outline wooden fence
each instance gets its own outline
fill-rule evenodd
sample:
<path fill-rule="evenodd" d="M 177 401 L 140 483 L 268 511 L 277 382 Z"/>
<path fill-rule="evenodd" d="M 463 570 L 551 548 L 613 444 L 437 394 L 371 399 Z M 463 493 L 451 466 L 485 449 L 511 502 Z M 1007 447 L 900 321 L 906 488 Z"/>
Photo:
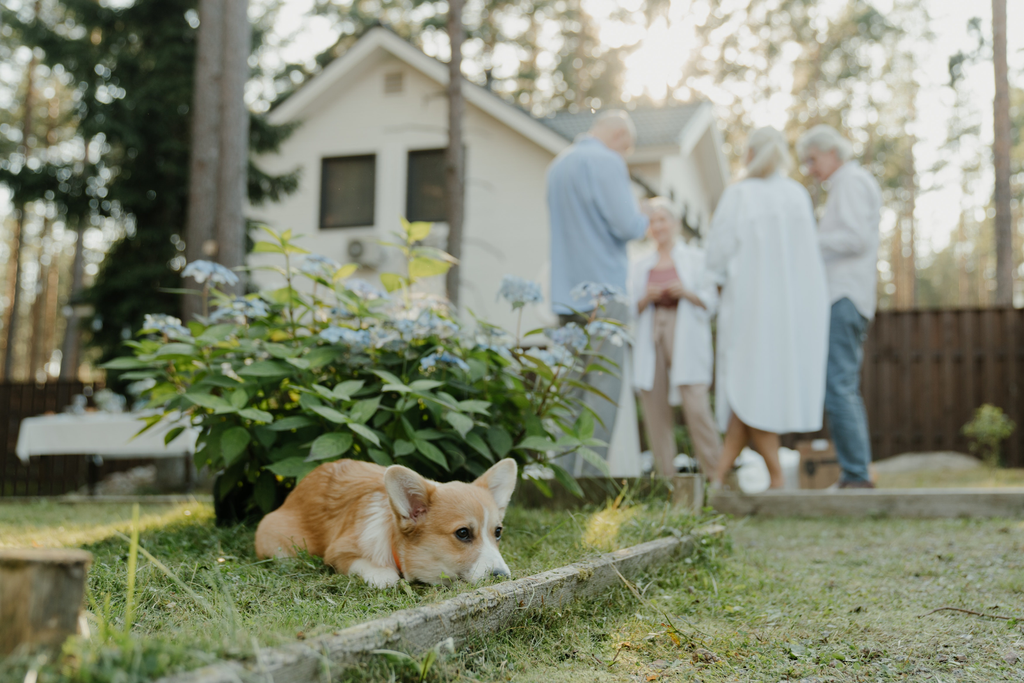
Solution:
<path fill-rule="evenodd" d="M 71 403 L 71 397 L 77 394 L 91 394 L 93 387 L 79 382 L 52 382 L 38 385 L 34 384 L 0 383 L 0 455 L 0 496 L 58 495 L 79 489 L 86 484 L 88 473 L 88 461 L 81 455 L 69 455 L 34 457 L 27 466 L 17 458 L 16 447 L 20 423 L 23 418 L 61 411 Z M 99 475 L 132 467 L 144 462 L 133 460 L 105 461 L 100 468 Z"/>
<path fill-rule="evenodd" d="M 870 330 L 865 348 L 863 393 L 868 413 L 874 459 L 881 459 L 905 452 L 947 450 L 967 452 L 968 442 L 959 431 L 981 404 L 988 403 L 998 406 L 1016 423 L 1017 429 L 1004 446 L 1004 464 L 1024 468 L 1024 412 L 1020 391 L 1024 383 L 1024 309 L 982 309 L 891 311 L 879 312 Z"/>

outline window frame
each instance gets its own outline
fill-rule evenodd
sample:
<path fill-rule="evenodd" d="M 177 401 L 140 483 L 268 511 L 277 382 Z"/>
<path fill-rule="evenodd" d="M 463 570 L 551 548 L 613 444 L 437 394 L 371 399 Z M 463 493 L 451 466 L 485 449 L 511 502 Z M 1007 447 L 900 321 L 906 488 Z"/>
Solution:
<path fill-rule="evenodd" d="M 318 227 L 319 231 L 343 229 L 374 227 L 376 219 L 377 165 L 378 154 L 374 152 L 360 154 L 348 154 L 321 158 L 320 198 L 319 207 Z M 348 222 L 341 224 L 325 225 L 326 202 L 327 194 L 325 185 L 327 177 L 326 169 L 327 163 L 341 160 L 370 160 L 372 164 L 372 184 L 370 212 L 370 222 Z"/>

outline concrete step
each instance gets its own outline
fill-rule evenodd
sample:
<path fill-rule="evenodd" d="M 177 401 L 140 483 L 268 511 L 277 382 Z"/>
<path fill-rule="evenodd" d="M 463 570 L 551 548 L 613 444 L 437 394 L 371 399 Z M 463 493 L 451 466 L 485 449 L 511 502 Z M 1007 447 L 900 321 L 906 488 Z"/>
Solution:
<path fill-rule="evenodd" d="M 756 494 L 747 494 L 731 491 L 710 492 L 709 503 L 715 510 L 736 516 L 813 517 L 828 516 L 861 517 L 938 518 L 986 518 L 991 517 L 1024 518 L 1024 487 L 1002 488 L 892 489 L 861 489 L 772 491 Z"/>

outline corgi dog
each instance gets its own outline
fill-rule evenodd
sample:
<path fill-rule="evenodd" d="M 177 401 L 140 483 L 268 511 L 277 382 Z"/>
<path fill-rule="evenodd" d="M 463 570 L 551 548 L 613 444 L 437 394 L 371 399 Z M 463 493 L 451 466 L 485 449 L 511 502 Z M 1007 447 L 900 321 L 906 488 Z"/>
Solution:
<path fill-rule="evenodd" d="M 457 578 L 473 583 L 491 575 L 509 577 L 511 573 L 499 550 L 503 518 L 517 481 L 517 465 L 512 458 L 501 460 L 472 483 L 452 482 L 442 484 L 429 480 L 402 466 L 383 467 L 372 463 L 344 459 L 318 466 L 292 490 L 281 507 L 263 518 L 256 531 L 255 544 L 258 558 L 291 557 L 298 548 L 321 557 L 339 573 L 361 576 L 369 585 L 379 588 L 394 586 L 400 578 L 431 584 L 448 583 Z"/>

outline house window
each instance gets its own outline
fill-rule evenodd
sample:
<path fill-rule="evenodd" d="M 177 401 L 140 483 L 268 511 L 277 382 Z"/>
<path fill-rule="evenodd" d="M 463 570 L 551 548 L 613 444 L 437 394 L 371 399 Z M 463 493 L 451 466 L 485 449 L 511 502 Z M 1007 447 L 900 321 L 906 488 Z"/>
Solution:
<path fill-rule="evenodd" d="M 321 229 L 369 226 L 374 225 L 375 191 L 375 155 L 328 158 L 322 161 L 321 206 L 320 224 Z"/>
<path fill-rule="evenodd" d="M 408 157 L 408 186 L 406 216 L 409 221 L 426 221 L 435 222 L 448 220 L 445 202 L 445 149 L 410 151 Z"/>

